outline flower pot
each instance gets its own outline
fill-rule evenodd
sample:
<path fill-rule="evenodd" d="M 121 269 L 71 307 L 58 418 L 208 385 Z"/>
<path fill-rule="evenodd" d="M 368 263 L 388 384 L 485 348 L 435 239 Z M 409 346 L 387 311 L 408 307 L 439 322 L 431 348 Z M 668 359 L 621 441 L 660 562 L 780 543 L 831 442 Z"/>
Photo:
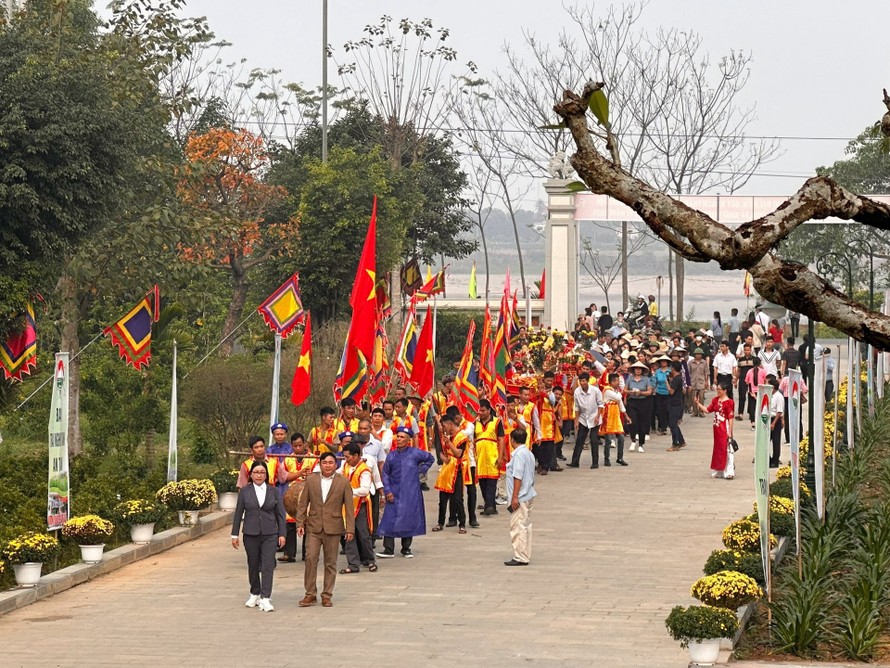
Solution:
<path fill-rule="evenodd" d="M 698 666 L 710 666 L 715 664 L 719 658 L 720 644 L 720 638 L 713 639 L 693 640 L 689 641 L 689 648 L 691 663 Z"/>
<path fill-rule="evenodd" d="M 80 545 L 82 561 L 89 564 L 93 564 L 101 562 L 105 544 L 99 544 L 97 545 Z"/>
<path fill-rule="evenodd" d="M 34 587 L 40 581 L 42 566 L 42 562 L 27 562 L 22 564 L 14 564 L 13 567 L 16 583 L 21 587 Z"/>
<path fill-rule="evenodd" d="M 178 511 L 179 522 L 181 526 L 194 526 L 197 524 L 200 511 L 196 510 L 190 510 L 186 511 Z"/>
<path fill-rule="evenodd" d="M 233 511 L 237 504 L 237 498 L 238 496 L 236 492 L 225 492 L 219 494 L 218 501 L 218 506 L 221 511 Z"/>
<path fill-rule="evenodd" d="M 155 523 L 147 523 L 143 524 L 135 524 L 130 527 L 130 533 L 131 541 L 136 544 L 146 544 L 150 543 L 153 535 Z"/>

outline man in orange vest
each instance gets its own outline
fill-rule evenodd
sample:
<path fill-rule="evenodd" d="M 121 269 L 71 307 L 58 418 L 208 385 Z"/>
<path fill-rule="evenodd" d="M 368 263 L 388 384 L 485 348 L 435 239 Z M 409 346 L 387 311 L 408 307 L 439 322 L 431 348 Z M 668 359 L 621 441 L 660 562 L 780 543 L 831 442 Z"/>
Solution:
<path fill-rule="evenodd" d="M 351 442 L 343 447 L 345 460 L 340 472 L 348 481 L 352 487 L 355 530 L 355 540 L 345 542 L 345 550 L 348 566 L 338 572 L 342 574 L 358 573 L 362 564 L 371 572 L 377 571 L 377 567 L 371 541 L 372 522 L 371 507 L 371 495 L 373 491 L 373 476 L 368 464 L 361 459 L 362 451 L 359 444 Z"/>
<path fill-rule="evenodd" d="M 279 465 L 278 457 L 271 457 L 266 454 L 266 444 L 264 439 L 259 436 L 252 436 L 249 441 L 249 445 L 251 452 L 251 456 L 244 461 L 239 470 L 237 485 L 239 489 L 248 484 L 250 467 L 253 461 L 261 461 L 265 463 L 267 468 L 268 474 L 267 483 L 275 485 L 280 482 L 285 482 L 284 468 Z"/>
<path fill-rule="evenodd" d="M 284 457 L 282 464 L 285 472 L 287 484 L 298 482 L 302 484 L 318 463 L 318 458 L 310 453 L 303 435 L 298 432 L 291 437 L 292 456 Z M 287 526 L 286 541 L 284 548 L 284 555 L 277 560 L 286 563 L 292 563 L 296 561 L 296 554 L 297 542 L 295 518 L 286 513 L 286 522 Z M 306 543 L 305 538 L 302 542 L 302 560 L 305 561 Z"/>
<path fill-rule="evenodd" d="M 486 516 L 498 514 L 496 507 L 496 492 L 497 482 L 500 473 L 498 463 L 504 459 L 505 454 L 505 432 L 500 419 L 492 415 L 491 403 L 486 399 L 479 401 L 478 417 L 474 428 L 477 474 L 483 499 L 483 510 L 482 515 Z"/>
<path fill-rule="evenodd" d="M 355 433 L 358 429 L 358 424 L 359 420 L 356 416 L 357 405 L 354 399 L 348 397 L 341 400 L 341 416 L 334 421 L 334 426 L 337 432 L 350 431 Z"/>

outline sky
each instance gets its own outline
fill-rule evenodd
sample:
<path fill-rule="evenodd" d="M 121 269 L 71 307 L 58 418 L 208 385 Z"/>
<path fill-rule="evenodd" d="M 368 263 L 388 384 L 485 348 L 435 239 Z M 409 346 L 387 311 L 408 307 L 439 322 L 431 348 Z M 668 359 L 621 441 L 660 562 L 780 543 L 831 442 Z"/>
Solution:
<path fill-rule="evenodd" d="M 753 54 L 751 77 L 744 91 L 744 105 L 755 104 L 757 117 L 749 128 L 749 134 L 782 137 L 782 156 L 761 168 L 742 193 L 778 195 L 792 193 L 815 168 L 842 158 L 846 142 L 882 116 L 881 89 L 890 86 L 890 57 L 886 37 L 890 16 L 890 4 L 885 0 L 858 0 L 854 3 L 827 2 L 823 0 L 748 0 L 744 1 L 652 0 L 644 11 L 639 25 L 651 31 L 663 26 L 696 31 L 714 61 L 731 49 L 749 51 Z M 451 29 L 449 41 L 462 61 L 475 60 L 482 75 L 504 66 L 503 45 L 522 47 L 522 30 L 532 31 L 538 40 L 553 42 L 568 21 L 560 2 L 549 0 L 514 0 L 510 2 L 451 0 L 437 2 L 329 0 L 329 43 L 338 49 L 347 40 L 360 38 L 364 25 L 376 23 L 384 13 L 395 18 L 432 19 L 435 25 Z M 321 0 L 252 0 L 248 3 L 229 0 L 190 0 L 186 12 L 194 16 L 205 15 L 217 36 L 233 43 L 229 55 L 247 58 L 249 66 L 281 68 L 283 77 L 312 89 L 321 83 Z M 329 74 L 331 85 L 339 83 L 333 66 Z M 614 3 L 599 2 L 594 6 L 601 10 Z M 539 197 L 533 190 L 526 206 Z"/>

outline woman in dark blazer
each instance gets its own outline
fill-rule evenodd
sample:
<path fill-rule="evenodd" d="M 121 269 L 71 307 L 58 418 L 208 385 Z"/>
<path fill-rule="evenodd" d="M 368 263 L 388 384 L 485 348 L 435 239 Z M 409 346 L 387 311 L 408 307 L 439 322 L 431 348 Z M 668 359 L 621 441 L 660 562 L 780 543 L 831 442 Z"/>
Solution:
<path fill-rule="evenodd" d="M 243 531 L 244 545 L 247 555 L 250 596 L 245 605 L 252 608 L 257 607 L 264 612 L 270 612 L 274 610 L 270 600 L 271 596 L 277 548 L 284 546 L 286 533 L 286 518 L 282 500 L 274 484 L 267 484 L 268 472 L 263 461 L 252 461 L 249 471 L 251 481 L 240 490 L 234 515 L 231 538 L 233 548 L 239 548 L 238 536 L 243 521 Z"/>

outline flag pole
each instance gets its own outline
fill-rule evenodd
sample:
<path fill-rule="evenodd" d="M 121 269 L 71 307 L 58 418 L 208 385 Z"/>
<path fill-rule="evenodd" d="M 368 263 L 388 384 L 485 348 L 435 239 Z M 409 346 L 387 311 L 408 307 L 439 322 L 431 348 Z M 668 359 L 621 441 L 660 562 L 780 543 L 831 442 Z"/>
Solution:
<path fill-rule="evenodd" d="M 170 418 L 168 444 L 167 471 L 167 482 L 176 481 L 178 474 L 178 398 L 177 375 L 177 355 L 178 353 L 177 342 L 174 338 L 173 347 L 172 380 Z"/>
<path fill-rule="evenodd" d="M 280 369 L 282 345 L 282 335 L 276 332 L 274 336 L 275 338 L 275 352 L 274 356 L 272 385 L 269 428 L 269 438 L 268 443 L 271 443 L 272 436 L 271 431 L 271 425 L 275 424 L 278 420 L 279 414 L 279 398 L 280 376 Z"/>

